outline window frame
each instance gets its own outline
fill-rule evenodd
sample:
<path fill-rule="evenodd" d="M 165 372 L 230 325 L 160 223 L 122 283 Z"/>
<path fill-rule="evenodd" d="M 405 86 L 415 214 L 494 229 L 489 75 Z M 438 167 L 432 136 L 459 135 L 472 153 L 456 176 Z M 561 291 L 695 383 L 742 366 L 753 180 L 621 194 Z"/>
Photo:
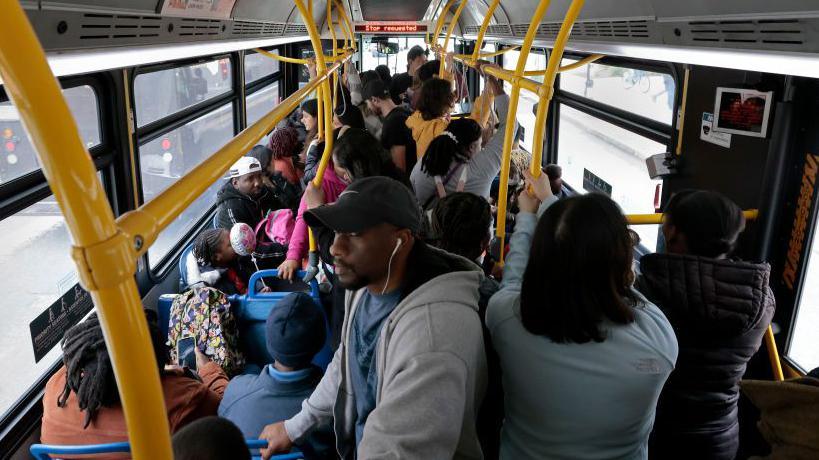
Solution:
<path fill-rule="evenodd" d="M 247 50 L 242 57 L 242 83 L 244 88 L 242 100 L 242 130 L 250 125 L 247 121 L 247 101 L 252 95 L 265 89 L 272 84 L 278 83 L 278 97 L 281 99 L 284 84 L 285 66 L 288 64 L 280 61 L 278 71 L 247 84 L 244 80 L 245 73 L 244 66 L 248 55 L 259 54 L 253 50 Z M 261 48 L 266 51 L 277 52 L 280 56 L 285 50 L 279 47 L 270 47 L 268 48 Z"/>

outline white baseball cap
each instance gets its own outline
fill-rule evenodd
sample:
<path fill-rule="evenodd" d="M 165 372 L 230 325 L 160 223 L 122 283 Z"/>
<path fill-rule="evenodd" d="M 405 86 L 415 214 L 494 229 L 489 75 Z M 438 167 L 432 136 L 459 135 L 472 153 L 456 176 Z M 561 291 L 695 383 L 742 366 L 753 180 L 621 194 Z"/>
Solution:
<path fill-rule="evenodd" d="M 228 172 L 228 178 L 236 178 L 244 175 L 261 171 L 261 166 L 259 161 L 255 158 L 246 156 L 240 158 L 233 164 Z"/>

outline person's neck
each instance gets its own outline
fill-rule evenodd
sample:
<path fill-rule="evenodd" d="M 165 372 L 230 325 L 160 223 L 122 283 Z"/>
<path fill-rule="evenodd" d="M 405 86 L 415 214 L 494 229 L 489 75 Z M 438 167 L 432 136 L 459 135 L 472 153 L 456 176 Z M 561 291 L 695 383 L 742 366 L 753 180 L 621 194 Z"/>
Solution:
<path fill-rule="evenodd" d="M 297 370 L 295 368 L 286 366 L 276 361 L 274 361 L 273 365 L 272 363 L 273 368 L 280 372 L 293 372 Z"/>
<path fill-rule="evenodd" d="M 385 117 L 391 113 L 397 106 L 392 100 L 393 99 L 387 99 L 382 102 L 381 111 Z"/>

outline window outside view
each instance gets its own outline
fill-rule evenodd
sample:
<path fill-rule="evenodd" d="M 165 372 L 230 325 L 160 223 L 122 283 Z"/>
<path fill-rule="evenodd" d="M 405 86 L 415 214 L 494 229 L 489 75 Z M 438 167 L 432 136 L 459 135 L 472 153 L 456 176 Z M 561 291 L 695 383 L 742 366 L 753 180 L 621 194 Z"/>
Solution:
<path fill-rule="evenodd" d="M 611 186 L 611 198 L 619 204 L 624 213 L 653 213 L 655 189 L 663 181 L 650 179 L 646 170 L 645 157 L 665 151 L 665 146 L 562 104 L 560 110 L 560 130 L 558 140 L 558 163 L 563 169 L 563 180 L 570 185 L 579 193 L 586 193 L 584 186 L 584 170 L 591 172 Z M 642 244 L 652 251 L 656 250 L 656 242 L 659 225 L 640 225 L 633 228 L 640 236 Z"/>
<path fill-rule="evenodd" d="M 806 371 L 819 367 L 819 347 L 817 343 L 816 332 L 819 328 L 819 240 L 819 232 L 815 232 L 811 246 L 811 250 L 806 262 L 807 271 L 802 290 L 800 302 L 797 310 L 791 338 L 786 355 Z"/>
<path fill-rule="evenodd" d="M 40 168 L 35 151 L 21 122 L 19 113 L 12 103 L 8 101 L 0 104 L 0 184 L 7 182 L 37 170 Z M 71 112 L 78 126 L 83 143 L 88 149 L 101 143 L 101 139 L 97 99 L 94 90 L 89 86 L 84 85 L 63 90 L 63 94 Z"/>
<path fill-rule="evenodd" d="M 523 89 L 520 93 L 517 112 L 517 120 L 519 124 L 523 129 L 523 133 L 520 144 L 526 151 L 531 152 L 533 148 L 534 128 L 536 116 L 535 109 L 538 99 L 536 95 L 527 90 Z M 527 59 L 525 70 L 542 70 L 546 68 L 547 60 L 546 56 L 542 51 L 532 50 Z M 503 65 L 504 69 L 514 71 L 520 54 L 518 50 L 507 51 L 503 56 Z M 511 86 L 508 82 L 504 82 L 504 88 L 508 95 L 511 91 Z M 527 77 L 531 79 L 542 82 L 542 77 Z"/>
<path fill-rule="evenodd" d="M 228 142 L 233 136 L 233 121 L 232 104 L 227 104 L 181 127 L 143 145 L 139 148 L 143 195 L 145 203 L 156 196 Z M 224 182 L 218 181 L 212 185 L 184 211 L 160 234 L 148 253 L 151 266 L 155 266 L 171 249 L 176 242 L 215 204 L 216 193 Z"/>
<path fill-rule="evenodd" d="M 387 54 L 380 52 L 377 40 L 373 40 L 373 36 L 363 36 L 362 61 L 360 69 L 365 70 L 373 70 L 379 65 L 387 65 L 390 69 L 391 76 L 397 73 L 403 73 L 407 71 L 407 54 L 412 47 L 418 45 L 427 50 L 424 38 L 420 36 L 414 37 L 379 37 L 379 39 L 386 40 L 392 43 L 397 43 L 398 47 L 398 54 Z M 453 51 L 455 40 L 451 38 L 447 47 L 448 51 Z M 431 52 L 428 57 L 431 61 L 434 57 Z"/>

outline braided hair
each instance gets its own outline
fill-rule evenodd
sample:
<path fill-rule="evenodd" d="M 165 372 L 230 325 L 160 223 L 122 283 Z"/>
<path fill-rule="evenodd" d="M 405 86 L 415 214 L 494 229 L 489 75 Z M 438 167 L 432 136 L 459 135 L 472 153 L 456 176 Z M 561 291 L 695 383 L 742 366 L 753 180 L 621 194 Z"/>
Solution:
<path fill-rule="evenodd" d="M 469 146 L 481 137 L 481 127 L 475 120 L 468 118 L 461 118 L 451 121 L 444 132 L 433 139 L 422 159 L 422 171 L 431 176 L 443 176 L 448 172 L 453 162 L 464 163 L 469 160 Z"/>
<path fill-rule="evenodd" d="M 228 230 L 221 228 L 211 228 L 204 231 L 195 239 L 193 249 L 194 256 L 199 264 L 213 266 L 213 259 L 218 249 L 223 233 Z"/>
<path fill-rule="evenodd" d="M 57 400 L 58 407 L 66 407 L 68 398 L 72 391 L 76 394 L 80 410 L 86 412 L 83 428 L 85 429 L 95 418 L 99 409 L 103 407 L 111 407 L 119 404 L 120 400 L 111 362 L 107 349 L 100 322 L 96 313 L 92 313 L 89 318 L 67 330 L 62 341 L 63 361 L 66 368 L 66 385 Z M 167 350 L 158 328 L 156 312 L 145 310 L 146 317 L 158 368 L 161 372 L 168 360 Z"/>
<path fill-rule="evenodd" d="M 492 217 L 490 205 L 484 198 L 474 194 L 463 192 L 457 192 L 448 195 L 437 202 L 432 212 L 430 223 L 435 246 L 474 261 L 478 259 L 484 250 L 489 238 L 490 226 L 492 222 Z"/>

